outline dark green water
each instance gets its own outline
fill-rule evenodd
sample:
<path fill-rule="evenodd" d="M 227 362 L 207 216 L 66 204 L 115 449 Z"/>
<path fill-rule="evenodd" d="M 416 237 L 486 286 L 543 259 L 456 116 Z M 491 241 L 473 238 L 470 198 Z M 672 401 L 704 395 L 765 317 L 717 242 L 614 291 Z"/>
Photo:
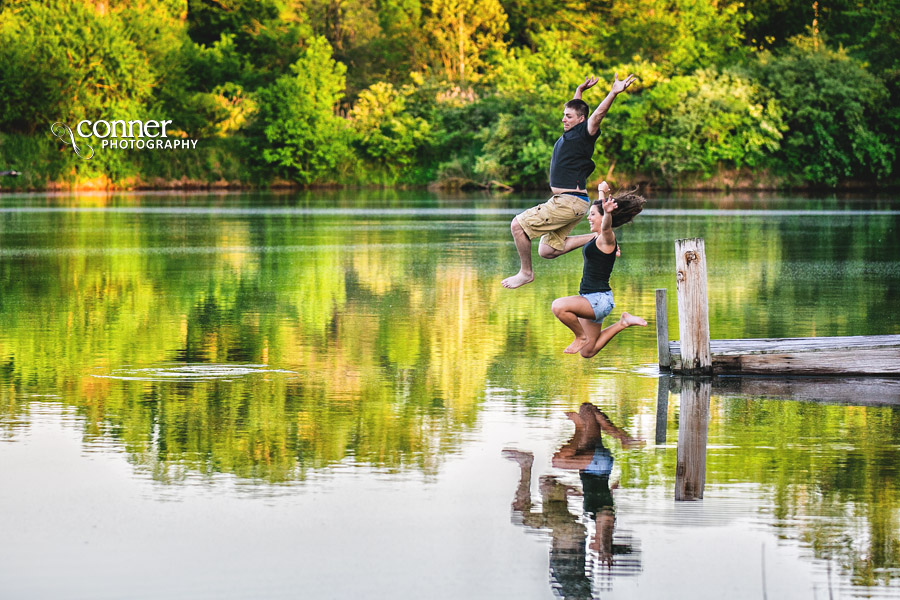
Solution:
<path fill-rule="evenodd" d="M 561 354 L 571 336 L 549 310 L 554 298 L 578 292 L 581 253 L 536 262 L 536 282 L 508 291 L 499 282 L 517 269 L 508 225 L 514 213 L 538 201 L 533 197 L 441 197 L 422 192 L 331 192 L 303 194 L 0 196 L 0 598 L 420 598 L 698 598 L 900 597 L 900 382 L 881 380 L 801 382 L 779 387 L 721 382 L 710 386 L 701 501 L 675 502 L 677 445 L 698 435 L 682 417 L 681 382 L 661 388 L 655 361 L 654 288 L 668 288 L 670 333 L 677 338 L 674 239 L 705 238 L 713 338 L 900 334 L 900 202 L 893 198 L 811 198 L 764 196 L 651 197 L 644 214 L 618 233 L 623 253 L 612 276 L 617 308 L 648 318 L 650 328 L 629 328 L 591 361 Z M 613 464 L 608 482 L 584 477 L 579 461 L 600 447 L 595 434 L 569 457 L 573 427 L 566 415 L 588 401 L 607 416 L 600 438 Z"/>

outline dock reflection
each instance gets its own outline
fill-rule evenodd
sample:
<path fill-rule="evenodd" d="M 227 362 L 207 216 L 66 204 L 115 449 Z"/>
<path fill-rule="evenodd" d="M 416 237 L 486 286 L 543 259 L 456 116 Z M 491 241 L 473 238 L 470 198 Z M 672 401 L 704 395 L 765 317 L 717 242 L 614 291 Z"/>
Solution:
<path fill-rule="evenodd" d="M 705 486 L 707 446 L 709 419 L 709 409 L 712 385 L 712 378 L 675 378 L 663 375 L 659 380 L 657 398 L 656 430 L 655 443 L 661 445 L 666 444 L 668 411 L 668 399 L 670 390 L 680 391 L 681 397 L 679 410 L 675 486 L 674 497 L 676 501 L 702 500 Z"/>
<path fill-rule="evenodd" d="M 680 395 L 678 426 L 675 501 L 702 499 L 705 485 L 707 461 L 707 441 L 709 425 L 710 399 L 713 392 L 721 399 L 728 401 L 751 399 L 755 401 L 783 401 L 822 405 L 842 405 L 864 407 L 900 407 L 900 379 L 880 377 L 787 377 L 734 376 L 708 378 L 673 377 L 664 375 L 659 378 L 657 401 L 656 430 L 655 442 L 659 445 L 666 445 L 669 396 L 670 392 Z"/>
<path fill-rule="evenodd" d="M 512 505 L 512 522 L 531 530 L 549 531 L 550 536 L 550 585 L 558 596 L 569 599 L 595 598 L 595 590 L 609 590 L 615 577 L 638 574 L 641 570 L 640 551 L 631 536 L 623 532 L 615 532 L 616 517 L 613 493 L 619 482 L 609 482 L 615 458 L 604 444 L 603 434 L 618 439 L 623 448 L 632 447 L 642 443 L 614 425 L 604 413 L 591 403 L 583 403 L 577 412 L 565 413 L 576 427 L 571 439 L 554 453 L 552 464 L 553 468 L 579 472 L 580 486 L 567 483 L 557 474 L 544 474 L 539 478 L 540 505 L 537 511 L 531 497 L 532 470 L 534 458 L 531 452 L 509 449 L 503 451 L 504 457 L 519 463 L 520 477 Z M 569 498 L 581 496 L 582 510 L 573 513 L 570 509 Z"/>

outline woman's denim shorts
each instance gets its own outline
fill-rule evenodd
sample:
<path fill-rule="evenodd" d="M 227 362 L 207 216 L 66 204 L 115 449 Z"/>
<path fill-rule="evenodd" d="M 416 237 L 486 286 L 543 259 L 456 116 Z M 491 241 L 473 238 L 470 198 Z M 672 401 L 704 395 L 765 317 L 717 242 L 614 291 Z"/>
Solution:
<path fill-rule="evenodd" d="M 589 301 L 593 309 L 595 317 L 594 322 L 601 323 L 611 312 L 615 306 L 613 299 L 612 291 L 598 292 L 586 294 L 580 294 Z"/>

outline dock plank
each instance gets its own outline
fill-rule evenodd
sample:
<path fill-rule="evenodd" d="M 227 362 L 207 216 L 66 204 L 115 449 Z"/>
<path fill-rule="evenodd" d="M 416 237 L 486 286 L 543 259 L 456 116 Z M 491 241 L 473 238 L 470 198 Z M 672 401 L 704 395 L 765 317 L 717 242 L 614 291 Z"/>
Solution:
<path fill-rule="evenodd" d="M 716 378 L 713 384 L 713 394 L 722 396 L 799 401 L 860 406 L 900 406 L 900 378 L 872 377 L 775 377 L 741 376 Z"/>
<path fill-rule="evenodd" d="M 720 373 L 803 374 L 875 374 L 900 376 L 900 335 L 879 335 L 808 338 L 777 338 L 710 340 L 710 348 L 714 372 Z M 680 343 L 676 341 L 669 344 L 673 372 L 681 369 Z"/>

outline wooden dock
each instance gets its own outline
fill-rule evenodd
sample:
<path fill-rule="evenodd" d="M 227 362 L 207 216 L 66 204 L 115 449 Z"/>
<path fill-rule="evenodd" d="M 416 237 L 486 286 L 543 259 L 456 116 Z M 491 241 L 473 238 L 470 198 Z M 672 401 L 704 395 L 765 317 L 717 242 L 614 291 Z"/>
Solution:
<path fill-rule="evenodd" d="M 765 374 L 820 375 L 824 374 L 847 375 L 891 375 L 900 376 L 900 335 L 880 335 L 876 336 L 859 336 L 803 338 L 724 339 L 710 340 L 710 352 L 713 372 L 717 374 L 738 374 L 742 373 Z M 673 372 L 682 372 L 680 341 L 669 341 L 670 367 Z"/>
<path fill-rule="evenodd" d="M 660 370 L 689 375 L 736 374 L 799 375 L 875 375 L 900 377 L 900 335 L 855 336 L 802 338 L 725 339 L 711 340 L 709 334 L 705 247 L 702 239 L 676 240 L 677 287 L 680 341 L 669 341 L 665 289 L 656 289 L 657 344 Z"/>

